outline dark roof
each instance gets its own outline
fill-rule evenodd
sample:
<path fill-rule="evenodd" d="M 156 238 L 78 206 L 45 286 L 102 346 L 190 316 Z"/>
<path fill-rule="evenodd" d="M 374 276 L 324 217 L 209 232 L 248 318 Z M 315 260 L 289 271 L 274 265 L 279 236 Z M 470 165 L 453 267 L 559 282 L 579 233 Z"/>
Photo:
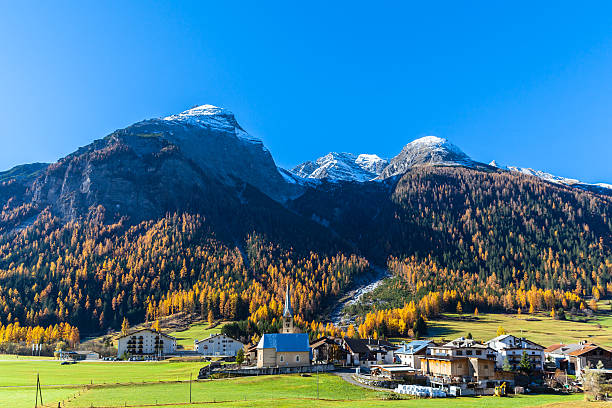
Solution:
<path fill-rule="evenodd" d="M 306 333 L 274 333 L 272 334 L 264 334 L 257 346 L 258 349 L 274 348 L 278 352 L 310 352 L 308 336 Z"/>
<path fill-rule="evenodd" d="M 349 349 L 354 353 L 367 353 L 370 351 L 370 347 L 391 348 L 397 348 L 396 346 L 389 342 L 385 340 L 376 339 L 362 339 L 344 338 L 346 344 Z"/>
<path fill-rule="evenodd" d="M 335 340 L 334 339 L 330 337 L 324 336 L 311 342 L 310 345 L 311 348 L 316 348 L 326 344 L 331 345 L 337 344 Z"/>

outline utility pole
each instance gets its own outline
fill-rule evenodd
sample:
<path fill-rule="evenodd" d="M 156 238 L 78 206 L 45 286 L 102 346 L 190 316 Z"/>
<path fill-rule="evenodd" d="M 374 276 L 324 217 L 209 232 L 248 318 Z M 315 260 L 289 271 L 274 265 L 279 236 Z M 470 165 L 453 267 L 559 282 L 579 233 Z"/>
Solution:
<path fill-rule="evenodd" d="M 41 407 L 43 404 L 42 389 L 40 384 L 39 375 L 37 372 L 37 378 L 36 395 L 35 408 L 39 407 L 38 406 L 38 396 L 40 392 L 40 399 Z"/>

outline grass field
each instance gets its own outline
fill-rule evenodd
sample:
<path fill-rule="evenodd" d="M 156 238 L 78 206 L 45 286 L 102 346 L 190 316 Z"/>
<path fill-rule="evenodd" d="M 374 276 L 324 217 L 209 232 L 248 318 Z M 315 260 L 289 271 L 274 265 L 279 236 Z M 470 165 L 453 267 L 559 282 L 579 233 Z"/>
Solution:
<path fill-rule="evenodd" d="M 133 362 L 89 363 L 61 366 L 58 362 L 22 360 L 0 362 L 0 407 L 23 408 L 32 407 L 34 402 L 36 373 L 40 373 L 46 407 L 57 407 L 57 402 L 62 402 L 62 407 L 82 408 L 94 406 L 115 407 L 154 405 L 163 406 L 175 406 L 189 401 L 189 373 L 196 373 L 203 363 Z M 539 406 L 552 403 L 575 404 L 581 399 L 581 395 L 567 396 L 544 395 L 514 397 L 501 400 L 492 397 L 480 398 L 462 398 L 450 400 L 413 400 L 391 401 L 384 400 L 385 393 L 354 386 L 331 374 L 321 374 L 318 379 L 319 395 L 321 399 L 317 400 L 317 376 L 303 377 L 297 375 L 283 376 L 267 376 L 217 380 L 193 381 L 191 389 L 193 401 L 201 404 L 188 405 L 194 407 L 214 403 L 216 407 L 238 406 L 243 407 L 336 407 L 415 407 L 419 406 L 446 407 L 452 400 L 452 407 L 516 407 Z"/>
<path fill-rule="evenodd" d="M 566 320 L 555 320 L 544 314 L 527 315 L 487 314 L 481 314 L 475 319 L 470 315 L 464 315 L 468 320 L 459 319 L 457 314 L 446 314 L 441 318 L 428 321 L 429 329 L 428 336 L 434 339 L 440 338 L 451 339 L 471 333 L 474 339 L 486 341 L 496 336 L 497 329 L 500 325 L 510 334 L 525 337 L 546 347 L 552 344 L 562 342 L 566 343 L 575 342 L 584 339 L 594 342 L 603 346 L 612 347 L 612 315 L 604 311 L 585 322 Z"/>
<path fill-rule="evenodd" d="M 224 323 L 221 323 L 215 327 L 210 330 L 209 325 L 207 322 L 199 322 L 192 325 L 186 330 L 182 331 L 178 331 L 166 333 L 177 338 L 177 345 L 181 345 L 186 349 L 193 349 L 193 344 L 195 339 L 202 339 L 207 337 L 211 334 L 215 334 L 220 333 L 222 327 Z"/>
<path fill-rule="evenodd" d="M 189 379 L 190 374 L 196 379 L 200 369 L 206 363 L 198 362 L 84 362 L 71 365 L 62 365 L 57 361 L 16 361 L 0 361 L 0 386 L 27 386 L 36 384 L 36 375 L 40 374 L 40 380 L 43 385 L 69 385 L 157 381 L 172 381 Z"/>

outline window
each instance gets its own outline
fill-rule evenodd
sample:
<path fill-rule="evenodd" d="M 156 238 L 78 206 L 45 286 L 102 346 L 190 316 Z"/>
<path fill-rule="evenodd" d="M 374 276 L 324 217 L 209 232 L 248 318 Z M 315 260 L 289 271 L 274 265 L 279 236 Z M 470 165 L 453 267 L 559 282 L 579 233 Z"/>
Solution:
<path fill-rule="evenodd" d="M 299 362 L 300 360 L 300 356 L 298 355 L 296 355 L 296 362 Z"/>
<path fill-rule="evenodd" d="M 283 362 L 284 361 L 284 357 L 282 354 L 280 357 L 280 362 Z"/>
<path fill-rule="evenodd" d="M 456 354 L 457 356 L 461 356 L 462 355 L 462 351 L 458 350 L 457 349 Z"/>
<path fill-rule="evenodd" d="M 472 350 L 467 350 L 466 353 L 466 355 L 472 355 Z"/>
<path fill-rule="evenodd" d="M 479 350 L 477 350 L 476 353 L 476 355 L 481 355 L 481 351 Z"/>

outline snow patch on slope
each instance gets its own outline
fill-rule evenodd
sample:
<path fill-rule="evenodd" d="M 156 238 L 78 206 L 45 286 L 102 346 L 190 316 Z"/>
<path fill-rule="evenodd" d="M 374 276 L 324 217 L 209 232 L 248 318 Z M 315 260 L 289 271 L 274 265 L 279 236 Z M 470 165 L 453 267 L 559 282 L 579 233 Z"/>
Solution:
<path fill-rule="evenodd" d="M 207 129 L 214 129 L 235 134 L 236 137 L 249 142 L 261 143 L 261 140 L 247 133 L 237 122 L 233 113 L 229 110 L 208 104 L 193 107 L 180 113 L 164 117 L 163 120 L 203 127 Z"/>

